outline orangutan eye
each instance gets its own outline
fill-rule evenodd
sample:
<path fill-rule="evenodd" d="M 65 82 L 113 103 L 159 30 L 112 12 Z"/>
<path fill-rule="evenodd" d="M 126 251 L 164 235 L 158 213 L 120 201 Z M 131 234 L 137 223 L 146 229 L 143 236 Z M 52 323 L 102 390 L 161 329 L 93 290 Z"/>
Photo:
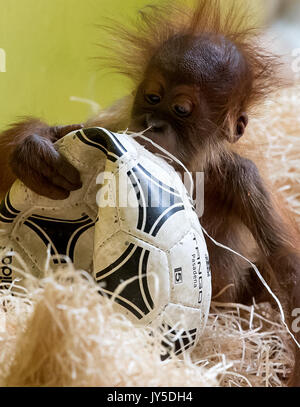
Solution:
<path fill-rule="evenodd" d="M 145 95 L 145 99 L 149 104 L 154 105 L 156 105 L 160 103 L 161 101 L 161 97 L 159 95 L 155 94 L 147 94 Z"/>
<path fill-rule="evenodd" d="M 174 104 L 173 107 L 172 107 L 175 114 L 180 117 L 188 117 L 192 112 L 192 108 L 191 104 L 187 103 L 183 103 L 181 104 Z"/>

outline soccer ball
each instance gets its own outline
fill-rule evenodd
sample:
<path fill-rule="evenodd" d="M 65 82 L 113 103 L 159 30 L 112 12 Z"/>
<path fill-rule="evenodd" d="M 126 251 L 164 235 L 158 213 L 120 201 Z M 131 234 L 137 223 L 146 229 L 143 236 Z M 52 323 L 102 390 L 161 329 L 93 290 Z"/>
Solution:
<path fill-rule="evenodd" d="M 165 333 L 165 345 L 178 354 L 194 346 L 206 324 L 211 298 L 211 276 L 207 248 L 199 221 L 187 192 L 178 174 L 162 159 L 150 153 L 126 134 L 115 134 L 100 128 L 91 128 L 70 133 L 56 144 L 59 150 L 80 172 L 84 187 L 72 193 L 65 201 L 54 201 L 37 195 L 19 181 L 14 184 L 0 206 L 0 247 L 2 254 L 0 258 L 0 282 L 7 286 L 17 275 L 15 270 L 21 267 L 20 258 L 24 261 L 28 269 L 39 278 L 43 275 L 49 249 L 51 253 L 51 268 L 61 267 L 70 259 L 77 269 L 83 269 L 92 273 L 100 288 L 99 292 L 113 299 L 116 310 L 125 315 L 137 325 L 159 326 Z M 13 256 L 10 251 L 16 252 L 20 256 Z"/>

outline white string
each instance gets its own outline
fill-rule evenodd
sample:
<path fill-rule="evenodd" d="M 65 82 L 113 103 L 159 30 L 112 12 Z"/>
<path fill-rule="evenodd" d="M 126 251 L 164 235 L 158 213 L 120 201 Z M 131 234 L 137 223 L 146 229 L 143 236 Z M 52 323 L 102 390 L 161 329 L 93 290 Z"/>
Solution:
<path fill-rule="evenodd" d="M 290 330 L 286 322 L 284 312 L 281 304 L 277 296 L 273 292 L 259 271 L 255 264 L 254 264 L 248 259 L 242 255 L 230 248 L 218 242 L 209 235 L 205 229 L 201 226 L 204 233 L 215 245 L 224 249 L 236 255 L 244 260 L 249 263 L 264 286 L 273 298 L 277 304 L 279 309 L 282 322 L 287 331 L 291 337 L 294 341 L 298 348 L 300 348 L 300 345 L 294 335 Z M 193 198 L 194 187 L 194 183 L 192 175 L 188 169 L 186 168 L 184 164 L 169 152 L 154 142 L 150 139 L 146 137 L 141 133 L 136 134 L 132 133 L 134 134 L 130 134 L 133 138 L 140 137 L 144 139 L 149 142 L 169 157 L 183 168 L 189 176 L 191 184 L 190 196 Z M 148 129 L 144 130 L 147 131 Z"/>
<path fill-rule="evenodd" d="M 149 142 L 158 149 L 165 154 L 171 159 L 181 166 L 185 171 L 188 175 L 190 179 L 191 184 L 190 189 L 190 196 L 193 200 L 194 183 L 192 175 L 181 161 L 179 160 L 173 155 L 162 147 L 157 144 L 147 137 L 146 137 L 141 133 L 130 134 L 133 138 L 140 137 Z M 144 130 L 147 131 L 148 129 Z"/>
<path fill-rule="evenodd" d="M 300 345 L 293 334 L 288 327 L 288 325 L 286 324 L 284 312 L 281 304 L 278 298 L 273 292 L 259 271 L 255 264 L 254 264 L 249 260 L 245 257 L 232 249 L 218 242 L 212 238 L 202 226 L 201 227 L 202 229 L 205 234 L 215 245 L 220 247 L 238 256 L 250 264 L 256 273 L 258 277 L 267 290 L 277 303 L 280 313 L 282 322 L 288 332 L 298 347 L 300 349 Z"/>

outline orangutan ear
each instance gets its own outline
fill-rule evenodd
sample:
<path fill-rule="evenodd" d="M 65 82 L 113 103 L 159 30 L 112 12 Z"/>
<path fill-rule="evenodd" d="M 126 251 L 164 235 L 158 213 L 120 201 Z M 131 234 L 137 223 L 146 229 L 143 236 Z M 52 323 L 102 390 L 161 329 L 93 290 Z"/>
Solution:
<path fill-rule="evenodd" d="M 248 116 L 246 113 L 242 113 L 240 117 L 238 119 L 236 125 L 236 132 L 234 136 L 234 143 L 238 141 L 244 134 L 249 121 Z"/>

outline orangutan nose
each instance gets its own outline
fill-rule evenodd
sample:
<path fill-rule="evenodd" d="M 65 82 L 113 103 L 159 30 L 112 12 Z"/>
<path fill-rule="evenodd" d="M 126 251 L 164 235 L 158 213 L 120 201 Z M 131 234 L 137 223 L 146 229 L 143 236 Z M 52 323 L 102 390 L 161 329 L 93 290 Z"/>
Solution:
<path fill-rule="evenodd" d="M 150 114 L 146 116 L 146 124 L 147 128 L 151 127 L 151 129 L 150 130 L 154 132 L 161 132 L 165 131 L 168 125 L 166 121 L 156 118 L 155 118 Z"/>

